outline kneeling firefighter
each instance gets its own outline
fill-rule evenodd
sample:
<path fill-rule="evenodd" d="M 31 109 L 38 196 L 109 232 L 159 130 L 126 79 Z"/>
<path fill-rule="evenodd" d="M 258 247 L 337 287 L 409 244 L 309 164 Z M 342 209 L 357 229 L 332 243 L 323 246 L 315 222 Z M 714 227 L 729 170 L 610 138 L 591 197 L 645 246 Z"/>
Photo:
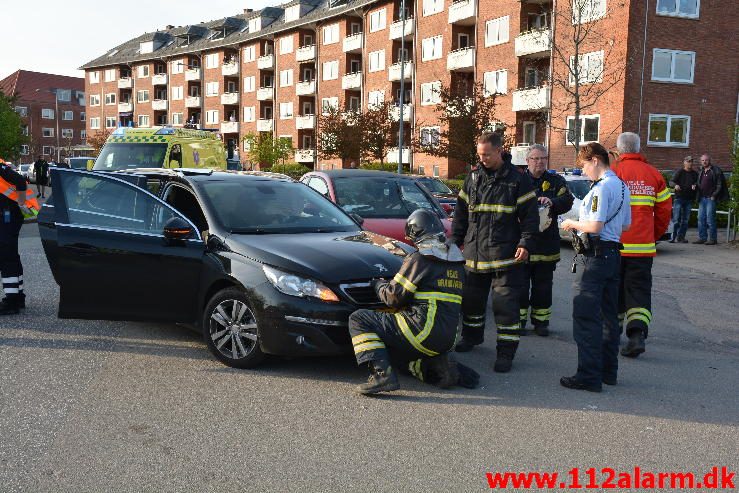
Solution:
<path fill-rule="evenodd" d="M 405 259 L 399 271 L 391 281 L 374 280 L 374 288 L 380 300 L 395 311 L 391 312 L 360 309 L 351 314 L 349 321 L 349 330 L 358 364 L 368 364 L 370 375 L 367 383 L 359 386 L 358 391 L 363 394 L 372 394 L 399 389 L 399 382 L 388 350 L 392 351 L 393 362 L 420 380 L 445 388 L 457 385 L 474 388 L 479 380 L 479 375 L 465 366 L 449 361 L 446 353 L 453 349 L 460 315 L 464 274 L 464 258 L 456 245 L 446 245 L 443 225 L 435 214 L 427 210 L 418 209 L 409 216 L 405 229 L 406 238 L 412 241 L 419 250 Z"/>

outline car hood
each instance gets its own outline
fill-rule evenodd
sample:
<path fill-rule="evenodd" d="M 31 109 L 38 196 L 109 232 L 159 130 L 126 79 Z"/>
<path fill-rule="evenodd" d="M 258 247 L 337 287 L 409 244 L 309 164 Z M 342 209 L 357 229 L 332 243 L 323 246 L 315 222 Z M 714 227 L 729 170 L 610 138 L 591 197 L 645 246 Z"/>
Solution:
<path fill-rule="evenodd" d="M 235 252 L 258 261 L 293 273 L 302 275 L 328 283 L 384 277 L 390 277 L 396 273 L 410 249 L 396 241 L 389 238 L 366 231 L 327 233 L 242 235 L 233 234 L 226 238 L 226 245 Z"/>

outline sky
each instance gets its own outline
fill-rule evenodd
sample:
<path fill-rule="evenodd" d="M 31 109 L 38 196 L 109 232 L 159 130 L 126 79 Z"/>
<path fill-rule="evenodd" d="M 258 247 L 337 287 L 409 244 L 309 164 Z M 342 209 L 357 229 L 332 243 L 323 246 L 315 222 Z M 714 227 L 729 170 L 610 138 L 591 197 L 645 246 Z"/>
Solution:
<path fill-rule="evenodd" d="M 81 77 L 85 75 L 76 68 L 103 54 L 111 48 L 127 40 L 147 32 L 164 29 L 166 25 L 188 25 L 242 13 L 245 8 L 259 9 L 269 5 L 275 5 L 282 2 L 277 0 L 129 0 L 114 2 L 79 0 L 54 1 L 48 0 L 3 0 L 2 7 L 3 24 L 0 45 L 0 81 L 18 69 Z"/>

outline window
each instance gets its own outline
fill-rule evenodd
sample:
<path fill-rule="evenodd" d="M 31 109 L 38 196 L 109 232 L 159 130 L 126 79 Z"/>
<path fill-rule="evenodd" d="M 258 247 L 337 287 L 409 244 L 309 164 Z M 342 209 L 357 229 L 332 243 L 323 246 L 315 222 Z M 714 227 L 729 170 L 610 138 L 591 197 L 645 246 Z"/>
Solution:
<path fill-rule="evenodd" d="M 172 119 L 172 125 L 182 125 L 184 120 L 183 115 L 183 113 L 172 113 L 171 117 Z"/>
<path fill-rule="evenodd" d="M 55 117 L 55 111 L 52 109 L 43 108 L 45 109 L 42 109 L 42 118 L 45 119 L 54 119 Z"/>
<path fill-rule="evenodd" d="M 256 114 L 254 105 L 249 107 L 244 107 L 243 112 L 243 121 L 246 122 L 254 122 L 256 117 L 255 116 Z"/>
<path fill-rule="evenodd" d="M 575 138 L 578 132 L 579 133 L 580 141 L 580 145 L 599 140 L 599 115 L 582 115 L 576 125 L 575 117 L 567 117 L 567 143 L 571 144 L 575 142 Z"/>
<path fill-rule="evenodd" d="M 351 60 L 350 59 L 350 63 L 349 72 L 351 74 L 353 74 L 361 72 L 361 60 L 355 59 Z"/>
<path fill-rule="evenodd" d="M 256 46 L 254 45 L 250 45 L 252 46 L 248 46 L 243 49 L 243 59 L 244 63 L 250 62 L 254 62 L 256 59 Z"/>
<path fill-rule="evenodd" d="M 261 30 L 261 17 L 255 17 L 257 18 L 250 19 L 248 25 L 248 32 L 253 33 Z"/>
<path fill-rule="evenodd" d="M 90 95 L 90 106 L 99 106 L 100 104 L 100 96 L 98 95 Z"/>
<path fill-rule="evenodd" d="M 349 34 L 350 36 L 354 35 L 361 34 L 362 30 L 362 27 L 360 23 L 355 22 L 351 22 L 349 26 Z"/>
<path fill-rule="evenodd" d="M 280 119 L 288 119 L 293 118 L 293 103 L 291 102 L 282 102 L 284 103 L 280 103 Z"/>
<path fill-rule="evenodd" d="M 427 61 L 436 59 L 440 59 L 442 56 L 442 36 L 440 35 L 434 37 L 423 39 L 422 44 L 422 61 Z"/>
<path fill-rule="evenodd" d="M 596 20 L 605 16 L 606 12 L 606 0 L 572 0 L 572 13 L 573 17 L 572 21 L 573 25 L 590 22 Z"/>
<path fill-rule="evenodd" d="M 684 83 L 692 83 L 694 78 L 695 52 L 687 51 L 681 51 L 662 49 L 653 49 L 652 80 L 657 81 Z"/>
<path fill-rule="evenodd" d="M 73 129 L 63 128 L 65 129 L 61 129 L 61 137 L 67 139 L 72 139 L 73 137 Z"/>
<path fill-rule="evenodd" d="M 384 102 L 384 91 L 370 91 L 368 95 L 368 107 L 370 108 L 377 107 Z"/>
<path fill-rule="evenodd" d="M 280 50 L 280 54 L 288 54 L 293 52 L 293 35 L 280 38 L 279 42 Z"/>
<path fill-rule="evenodd" d="M 109 129 L 111 128 L 115 128 L 117 124 L 117 120 L 116 117 L 106 117 L 105 120 L 105 127 Z"/>
<path fill-rule="evenodd" d="M 689 147 L 690 116 L 682 115 L 649 114 L 649 124 L 648 145 L 652 146 L 675 147 Z"/>
<path fill-rule="evenodd" d="M 100 118 L 98 117 L 91 117 L 90 120 L 90 128 L 93 129 L 100 129 Z"/>
<path fill-rule="evenodd" d="M 294 85 L 293 84 L 293 71 L 292 69 L 288 69 L 286 70 L 280 71 L 280 87 L 285 87 Z"/>
<path fill-rule="evenodd" d="M 499 18 L 493 19 L 486 22 L 485 39 L 485 46 L 487 47 L 507 43 L 509 40 L 509 16 L 505 16 Z"/>
<path fill-rule="evenodd" d="M 440 168 L 438 165 L 434 165 L 432 170 L 433 176 L 438 178 L 440 175 Z"/>
<path fill-rule="evenodd" d="M 70 121 L 74 119 L 73 112 L 74 111 L 63 111 L 63 114 L 62 119 L 65 120 Z"/>
<path fill-rule="evenodd" d="M 54 153 L 54 147 L 52 146 L 43 146 L 42 149 L 42 154 L 45 155 L 53 155 Z"/>
<path fill-rule="evenodd" d="M 336 43 L 339 41 L 339 24 L 333 24 L 328 26 L 323 27 L 323 43 L 324 45 Z"/>
<path fill-rule="evenodd" d="M 213 82 L 207 82 L 206 85 L 206 96 L 217 96 L 219 93 L 219 82 L 215 81 L 211 81 Z"/>
<path fill-rule="evenodd" d="M 149 77 L 150 73 L 150 70 L 149 65 L 144 65 L 137 67 L 138 78 L 144 78 Z"/>
<path fill-rule="evenodd" d="M 54 137 L 55 134 L 54 129 L 55 128 L 51 128 L 45 127 L 46 128 L 42 128 L 42 136 L 45 137 Z"/>
<path fill-rule="evenodd" d="M 228 93 L 238 93 L 238 90 L 236 82 L 232 81 L 227 81 L 226 86 L 226 88 L 225 92 Z"/>
<path fill-rule="evenodd" d="M 360 111 L 361 109 L 361 101 L 359 97 L 355 96 L 350 96 L 349 99 L 349 108 L 347 108 L 351 111 Z"/>
<path fill-rule="evenodd" d="M 71 100 L 71 93 L 72 91 L 68 89 L 57 89 L 55 92 L 57 100 L 61 102 L 70 102 Z"/>
<path fill-rule="evenodd" d="M 206 60 L 205 67 L 211 69 L 214 68 L 218 68 L 219 64 L 219 54 L 217 53 L 210 53 L 212 54 L 207 54 L 205 58 Z"/>
<path fill-rule="evenodd" d="M 423 16 L 428 16 L 437 13 L 442 12 L 444 8 L 444 0 L 423 0 L 423 4 L 422 11 Z"/>
<path fill-rule="evenodd" d="M 86 130 L 81 130 L 80 133 L 80 137 L 83 142 L 86 140 Z"/>
<path fill-rule="evenodd" d="M 92 85 L 93 84 L 99 83 L 99 72 L 97 71 L 91 71 L 93 72 L 89 72 L 89 81 Z"/>
<path fill-rule="evenodd" d="M 15 109 L 16 113 L 21 117 L 25 117 L 28 115 L 28 111 L 27 107 L 16 106 Z"/>
<path fill-rule="evenodd" d="M 440 103 L 441 99 L 440 97 L 441 83 L 439 80 L 434 82 L 426 83 L 421 84 L 420 88 L 421 90 L 421 105 L 427 105 L 436 104 Z"/>
<path fill-rule="evenodd" d="M 105 95 L 105 104 L 108 105 L 112 105 L 116 104 L 116 94 L 114 93 L 109 93 Z"/>
<path fill-rule="evenodd" d="M 336 80 L 338 77 L 338 61 L 332 61 L 328 62 L 323 62 L 323 80 Z"/>
<path fill-rule="evenodd" d="M 27 125 L 22 125 L 21 130 L 22 128 L 22 135 L 27 136 L 29 136 L 29 126 Z"/>
<path fill-rule="evenodd" d="M 254 76 L 248 76 L 243 78 L 244 93 L 254 92 L 255 91 L 256 81 L 256 77 Z"/>
<path fill-rule="evenodd" d="M 535 138 L 536 134 L 536 122 L 526 121 L 523 124 L 523 142 L 525 143 L 532 144 L 536 142 Z"/>
<path fill-rule="evenodd" d="M 580 84 L 586 84 L 602 82 L 604 69 L 603 59 L 604 53 L 603 51 L 582 54 L 578 56 L 579 60 L 578 67 L 578 78 Z M 575 85 L 575 78 L 574 74 L 575 68 L 575 57 L 570 56 L 570 73 L 569 78 L 570 85 Z"/>
<path fill-rule="evenodd" d="M 180 74 L 184 72 L 184 68 L 186 63 L 184 59 L 180 59 L 173 61 L 171 65 L 171 73 L 174 74 Z"/>
<path fill-rule="evenodd" d="M 261 87 L 267 88 L 271 88 L 274 87 L 273 79 L 273 75 L 268 74 L 263 76 L 263 83 Z"/>
<path fill-rule="evenodd" d="M 457 49 L 464 49 L 470 47 L 470 38 L 469 34 L 465 33 L 458 33 L 458 38 Z"/>
<path fill-rule="evenodd" d="M 285 9 L 284 19 L 285 23 L 294 21 L 300 19 L 300 13 L 301 5 L 294 5 L 289 7 Z"/>
<path fill-rule="evenodd" d="M 183 86 L 173 86 L 171 90 L 171 99 L 174 100 L 182 100 L 184 96 L 184 90 Z"/>
<path fill-rule="evenodd" d="M 144 103 L 149 101 L 149 90 L 141 90 L 137 92 L 137 102 L 140 103 Z"/>
<path fill-rule="evenodd" d="M 86 113 L 84 112 L 80 112 L 80 121 L 85 121 L 86 119 Z"/>
<path fill-rule="evenodd" d="M 507 70 L 500 70 L 492 72 L 486 72 L 484 75 L 484 87 L 485 95 L 502 94 L 507 94 Z"/>
<path fill-rule="evenodd" d="M 369 53 L 369 72 L 375 72 L 380 71 L 385 69 L 385 49 Z"/>
<path fill-rule="evenodd" d="M 339 103 L 338 97 L 333 97 L 329 98 L 322 98 L 321 104 L 322 112 L 324 115 L 329 113 L 332 109 L 338 109 Z"/>
<path fill-rule="evenodd" d="M 658 15 L 692 18 L 697 19 L 699 16 L 700 0 L 657 0 L 657 4 L 656 11 Z"/>
<path fill-rule="evenodd" d="M 209 124 L 215 124 L 219 123 L 219 111 L 217 110 L 208 110 L 210 111 L 206 111 L 206 123 Z"/>
<path fill-rule="evenodd" d="M 370 32 L 375 32 L 386 28 L 386 9 L 384 8 L 370 13 Z"/>
<path fill-rule="evenodd" d="M 104 81 L 107 82 L 111 82 L 116 80 L 116 70 L 114 69 L 106 69 L 104 72 Z"/>
<path fill-rule="evenodd" d="M 306 47 L 315 45 L 314 44 L 314 38 L 312 34 L 304 34 L 303 37 L 303 41 L 301 46 Z"/>
<path fill-rule="evenodd" d="M 24 143 L 21 147 L 20 154 L 23 155 L 28 155 L 29 153 L 29 146 L 25 144 Z"/>
<path fill-rule="evenodd" d="M 439 145 L 440 135 L 440 127 L 435 126 L 433 127 L 422 127 L 420 133 L 421 145 L 425 147 L 436 147 Z"/>

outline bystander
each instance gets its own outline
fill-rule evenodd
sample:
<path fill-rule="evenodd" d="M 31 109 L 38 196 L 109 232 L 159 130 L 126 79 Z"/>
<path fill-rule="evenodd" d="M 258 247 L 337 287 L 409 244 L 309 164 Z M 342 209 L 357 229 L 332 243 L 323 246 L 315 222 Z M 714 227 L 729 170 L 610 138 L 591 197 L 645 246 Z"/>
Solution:
<path fill-rule="evenodd" d="M 692 156 L 686 156 L 683 161 L 683 167 L 675 173 L 670 183 L 674 188 L 672 221 L 673 219 L 673 230 L 670 242 L 687 243 L 686 236 L 691 209 L 696 197 L 698 178 L 698 174 L 693 168 L 694 161 Z"/>

